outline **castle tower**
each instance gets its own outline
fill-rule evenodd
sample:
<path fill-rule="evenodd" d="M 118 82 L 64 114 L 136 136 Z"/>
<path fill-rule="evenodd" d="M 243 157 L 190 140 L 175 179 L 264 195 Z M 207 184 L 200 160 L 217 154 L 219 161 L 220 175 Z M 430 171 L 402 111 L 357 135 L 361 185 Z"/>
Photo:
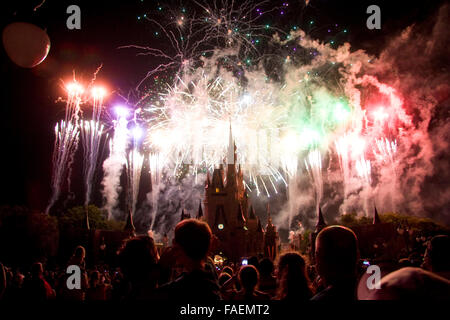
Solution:
<path fill-rule="evenodd" d="M 128 232 L 130 236 L 130 237 L 134 237 L 136 235 L 135 232 L 136 229 L 135 228 L 133 221 L 131 210 L 130 210 L 127 217 L 126 224 L 124 228 L 124 231 Z"/>
<path fill-rule="evenodd" d="M 249 256 L 257 256 L 263 253 L 264 231 L 261 225 L 260 221 L 256 215 L 254 209 L 252 205 L 250 205 L 248 212 L 247 226 L 249 234 L 249 237 L 247 243 L 247 250 Z"/>
<path fill-rule="evenodd" d="M 376 206 L 374 206 L 374 213 L 373 220 L 373 224 L 380 224 L 381 222 L 381 221 L 378 214 Z"/>
<path fill-rule="evenodd" d="M 273 225 L 271 217 L 270 212 L 269 204 L 267 204 L 267 223 L 265 232 L 264 237 L 264 254 L 268 257 L 274 261 L 277 255 L 277 251 L 278 233 L 275 226 Z"/>
<path fill-rule="evenodd" d="M 246 244 L 249 238 L 248 217 L 248 199 L 243 180 L 243 174 L 240 167 L 236 171 L 236 162 L 237 160 L 236 147 L 234 142 L 230 125 L 229 137 L 227 155 L 227 164 L 226 177 L 222 164 L 213 171 L 211 181 L 208 173 L 205 184 L 204 215 L 204 219 L 210 227 L 213 233 L 218 239 L 217 251 L 233 261 L 237 261 L 248 253 Z"/>
<path fill-rule="evenodd" d="M 323 217 L 323 214 L 321 210 L 321 207 L 319 207 L 318 216 L 318 220 L 316 225 L 315 232 L 318 233 L 324 228 L 326 227 L 326 225 L 325 221 Z"/>
<path fill-rule="evenodd" d="M 186 214 L 184 209 L 183 207 L 181 214 L 180 222 L 181 221 L 187 219 L 191 218 L 190 217 L 190 216 L 187 212 Z"/>
<path fill-rule="evenodd" d="M 317 223 L 315 229 L 315 231 L 310 234 L 310 253 L 309 251 L 310 259 L 311 263 L 315 263 L 315 242 L 316 238 L 320 231 L 326 227 L 327 226 L 324 219 L 323 214 L 321 210 L 321 207 L 319 206 Z"/>
<path fill-rule="evenodd" d="M 199 207 L 197 215 L 196 219 L 197 218 L 199 220 L 203 220 L 203 212 L 201 204 L 201 200 L 199 203 Z"/>

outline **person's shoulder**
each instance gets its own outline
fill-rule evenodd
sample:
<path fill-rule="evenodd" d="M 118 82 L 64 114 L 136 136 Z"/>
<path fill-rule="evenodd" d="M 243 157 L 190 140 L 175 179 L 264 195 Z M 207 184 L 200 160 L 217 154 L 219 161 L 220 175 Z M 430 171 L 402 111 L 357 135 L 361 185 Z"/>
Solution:
<path fill-rule="evenodd" d="M 179 291 L 180 285 L 182 288 L 182 283 L 184 278 L 184 274 L 172 281 L 171 281 L 159 286 L 155 291 L 156 292 L 158 297 L 161 297 L 161 299 L 166 299 L 173 295 Z"/>

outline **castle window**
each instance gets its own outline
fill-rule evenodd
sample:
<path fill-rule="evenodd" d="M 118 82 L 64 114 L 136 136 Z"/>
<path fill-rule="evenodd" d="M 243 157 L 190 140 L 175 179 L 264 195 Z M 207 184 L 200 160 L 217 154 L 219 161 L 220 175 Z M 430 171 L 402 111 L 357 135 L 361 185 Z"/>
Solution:
<path fill-rule="evenodd" d="M 218 229 L 221 230 L 225 227 L 224 226 L 223 224 L 218 224 Z"/>
<path fill-rule="evenodd" d="M 216 193 L 219 193 L 220 189 L 218 188 L 215 189 Z"/>

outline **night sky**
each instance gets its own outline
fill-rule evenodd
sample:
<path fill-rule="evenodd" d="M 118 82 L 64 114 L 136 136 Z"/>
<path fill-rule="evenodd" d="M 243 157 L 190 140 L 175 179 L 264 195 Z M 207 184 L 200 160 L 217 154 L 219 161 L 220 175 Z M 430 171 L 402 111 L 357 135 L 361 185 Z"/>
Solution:
<path fill-rule="evenodd" d="M 51 164 L 55 122 L 64 117 L 64 103 L 55 103 L 58 97 L 64 96 L 61 80 L 68 80 L 75 70 L 77 79 L 88 82 L 97 68 L 104 65 L 97 77 L 97 83 L 105 84 L 112 93 L 108 98 L 107 106 L 122 101 L 117 93 L 127 94 L 145 75 L 147 71 L 159 64 L 154 58 L 135 56 L 134 50 L 118 49 L 119 46 L 133 44 L 148 45 L 164 48 L 165 44 L 153 34 L 154 26 L 136 18 L 145 14 L 156 14 L 158 6 L 166 7 L 167 3 L 148 0 L 112 1 L 84 1 L 48 0 L 34 13 L 33 8 L 42 1 L 17 1 L 2 3 L 1 18 L 2 29 L 11 22 L 22 21 L 34 23 L 47 31 L 51 41 L 50 53 L 43 63 L 32 69 L 23 69 L 13 64 L 1 48 L 1 70 L 3 79 L 1 90 L 1 167 L 3 188 L 0 194 L 0 205 L 26 205 L 38 210 L 43 210 L 47 204 L 50 192 Z M 303 1 L 271 1 L 270 6 L 290 2 L 284 17 L 271 17 L 279 27 L 289 29 L 291 25 L 307 26 L 312 19 L 316 27 L 308 30 L 310 35 L 325 41 L 336 34 L 335 30 L 349 29 L 346 35 L 336 37 L 337 43 L 350 42 L 354 49 L 363 49 L 372 54 L 377 54 L 387 40 L 409 25 L 429 19 L 443 1 L 356 1 L 312 0 L 306 8 Z M 366 26 L 366 7 L 372 4 L 380 5 L 382 15 L 382 30 L 368 30 Z M 75 3 L 81 7 L 81 30 L 67 30 L 66 25 L 66 7 Z M 75 165 L 73 177 L 74 191 L 80 195 L 77 201 L 82 202 L 81 166 Z M 98 190 L 95 196 L 96 205 L 101 205 Z"/>

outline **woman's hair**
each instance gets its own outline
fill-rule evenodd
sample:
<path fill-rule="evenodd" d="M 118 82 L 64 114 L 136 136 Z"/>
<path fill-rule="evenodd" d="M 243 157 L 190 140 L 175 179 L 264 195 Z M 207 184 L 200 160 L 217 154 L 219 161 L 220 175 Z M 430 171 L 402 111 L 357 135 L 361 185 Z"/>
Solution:
<path fill-rule="evenodd" d="M 239 275 L 238 275 L 240 283 L 242 286 L 246 291 L 253 291 L 258 284 L 259 280 L 259 273 L 254 265 L 247 265 L 240 268 Z"/>
<path fill-rule="evenodd" d="M 286 253 L 279 257 L 277 273 L 278 281 L 278 285 L 277 298 L 281 300 L 287 299 L 304 300 L 309 300 L 313 294 L 313 290 L 306 272 L 306 264 L 304 258 L 297 253 L 293 252 L 289 253 Z"/>
<path fill-rule="evenodd" d="M 129 279 L 138 279 L 149 275 L 158 261 L 158 254 L 153 238 L 146 236 L 138 236 L 128 240 L 119 253 L 119 262 L 122 273 Z"/>
<path fill-rule="evenodd" d="M 85 258 L 85 253 L 86 255 L 85 248 L 82 246 L 77 246 L 74 251 L 74 252 L 73 256 L 78 259 L 80 259 L 80 261 Z"/>
<path fill-rule="evenodd" d="M 229 274 L 225 272 L 223 272 L 219 275 L 218 280 L 219 286 L 223 286 L 225 282 L 232 278 L 233 277 Z"/>

